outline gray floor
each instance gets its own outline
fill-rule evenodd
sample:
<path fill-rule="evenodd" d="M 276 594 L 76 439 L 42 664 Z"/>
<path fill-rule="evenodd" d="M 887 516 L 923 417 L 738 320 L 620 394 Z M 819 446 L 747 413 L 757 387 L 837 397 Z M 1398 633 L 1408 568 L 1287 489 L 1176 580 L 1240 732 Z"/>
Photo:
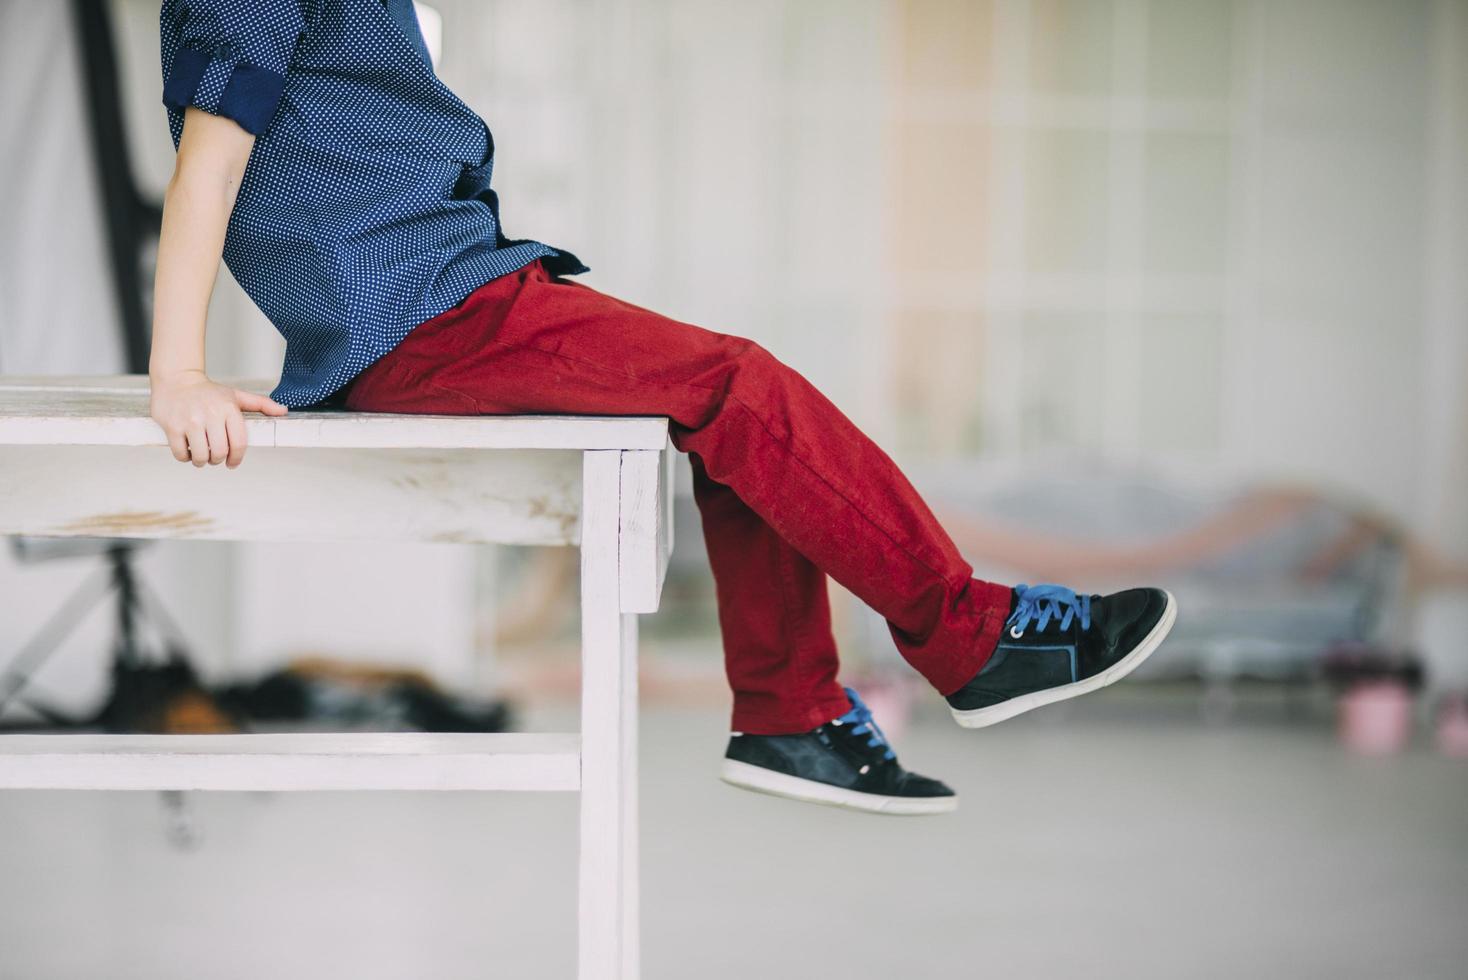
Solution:
<path fill-rule="evenodd" d="M 948 778 L 964 798 L 957 816 L 919 819 L 873 818 L 774 800 L 723 787 L 711 775 L 722 744 L 720 717 L 655 711 L 644 718 L 645 977 L 684 978 L 1192 977 L 1468 977 L 1468 767 L 1419 750 L 1395 760 L 1361 760 L 1340 753 L 1323 725 L 1286 724 L 1277 714 L 1210 729 L 1185 707 L 1133 693 L 1110 695 L 973 734 L 924 717 L 899 747 L 910 766 Z M 168 845 L 157 795 L 0 794 L 0 978 L 53 978 L 566 978 L 573 972 L 575 802 L 572 796 L 204 796 L 189 803 L 204 837 L 192 852 Z"/>

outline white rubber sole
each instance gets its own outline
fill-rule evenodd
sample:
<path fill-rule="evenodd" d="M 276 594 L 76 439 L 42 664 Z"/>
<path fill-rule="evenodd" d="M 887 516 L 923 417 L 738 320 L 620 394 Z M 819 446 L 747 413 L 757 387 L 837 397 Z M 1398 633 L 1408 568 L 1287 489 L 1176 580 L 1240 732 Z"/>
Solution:
<path fill-rule="evenodd" d="M 989 707 L 969 710 L 950 709 L 956 723 L 966 728 L 981 728 L 990 726 L 1043 706 L 1083 695 L 1103 688 L 1125 677 L 1146 660 L 1160 645 L 1172 629 L 1176 618 L 1176 601 L 1170 592 L 1166 592 L 1167 604 L 1157 624 L 1134 650 L 1107 670 L 1079 682 L 1019 696 Z"/>
<path fill-rule="evenodd" d="M 887 815 L 926 815 L 951 812 L 957 809 L 957 796 L 923 798 L 891 797 L 855 791 L 808 780 L 730 759 L 724 759 L 720 779 L 736 787 L 766 794 L 810 803 Z"/>

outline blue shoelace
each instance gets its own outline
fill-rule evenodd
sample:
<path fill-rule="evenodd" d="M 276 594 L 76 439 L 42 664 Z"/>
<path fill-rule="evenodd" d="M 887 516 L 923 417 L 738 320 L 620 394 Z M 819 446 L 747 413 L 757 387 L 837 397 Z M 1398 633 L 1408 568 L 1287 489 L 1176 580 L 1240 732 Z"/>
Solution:
<path fill-rule="evenodd" d="M 1017 601 L 1015 609 L 1006 622 L 1011 638 L 1019 639 L 1031 622 L 1036 622 L 1036 632 L 1043 632 L 1052 620 L 1057 618 L 1060 631 L 1068 630 L 1075 618 L 1079 618 L 1082 630 L 1090 629 L 1090 595 L 1079 595 L 1066 587 L 1050 584 L 1031 586 L 1021 584 L 1015 587 Z"/>
<path fill-rule="evenodd" d="M 867 747 L 886 746 L 884 756 L 886 760 L 894 759 L 895 755 L 884 735 L 875 722 L 869 709 L 854 689 L 844 688 L 852 706 L 851 710 L 834 720 L 832 724 L 841 725 L 855 724 L 850 733 L 854 735 L 868 734 Z"/>

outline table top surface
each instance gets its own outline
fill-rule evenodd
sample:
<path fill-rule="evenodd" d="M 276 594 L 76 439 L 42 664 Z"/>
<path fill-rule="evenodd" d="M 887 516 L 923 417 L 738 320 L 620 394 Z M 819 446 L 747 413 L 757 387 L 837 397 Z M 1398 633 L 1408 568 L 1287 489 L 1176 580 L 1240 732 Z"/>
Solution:
<path fill-rule="evenodd" d="M 294 410 L 280 418 L 245 413 L 247 437 L 251 446 L 336 449 L 598 449 L 661 450 L 668 440 L 668 421 L 665 417 L 544 415 L 462 416 Z M 0 376 L 0 445 L 81 445 L 166 446 L 162 431 L 148 416 L 148 377 L 141 375 L 97 376 Z M 269 393 L 271 381 L 220 379 L 223 383 L 249 391 Z"/>

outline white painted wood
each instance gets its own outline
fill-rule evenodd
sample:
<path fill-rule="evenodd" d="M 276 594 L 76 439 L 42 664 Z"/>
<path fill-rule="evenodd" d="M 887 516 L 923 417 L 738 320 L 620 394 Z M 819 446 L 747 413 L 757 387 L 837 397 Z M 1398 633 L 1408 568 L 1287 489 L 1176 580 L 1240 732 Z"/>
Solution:
<path fill-rule="evenodd" d="M 670 543 L 671 483 L 664 460 L 670 449 L 662 452 L 630 451 L 623 454 L 621 472 L 621 525 L 619 559 L 621 582 L 621 611 L 631 613 L 656 613 L 668 562 Z"/>
<path fill-rule="evenodd" d="M 285 417 L 269 418 L 251 413 L 246 416 L 247 439 L 253 447 L 416 449 L 661 449 L 667 440 L 667 420 L 660 417 L 586 416 L 476 416 L 294 411 Z M 148 415 L 147 378 L 139 376 L 88 379 L 0 376 L 0 445 L 96 445 L 165 446 L 163 433 Z M 265 393 L 272 387 L 267 381 L 227 381 L 244 389 Z"/>
<path fill-rule="evenodd" d="M 619 605 L 618 540 L 622 520 L 620 498 L 623 453 L 594 451 L 585 453 L 581 549 L 582 681 L 582 786 L 580 836 L 580 935 L 578 959 L 580 980 L 631 980 L 636 974 L 638 932 L 637 909 L 626 901 L 635 891 L 636 864 L 635 831 L 626 824 L 635 811 L 636 772 L 635 761 L 635 625 L 630 632 Z"/>
<path fill-rule="evenodd" d="M 621 650 L 624 665 L 620 692 L 622 727 L 620 787 L 623 871 L 621 877 L 622 955 L 620 980 L 636 980 L 640 975 L 640 872 L 639 754 L 638 701 L 639 697 L 638 664 L 638 618 L 637 614 L 623 613 L 620 618 L 621 630 Z"/>
<path fill-rule="evenodd" d="M 78 536 L 252 540 L 402 540 L 570 546 L 579 539 L 580 453 L 566 450 L 391 450 L 251 449 L 243 465 L 234 470 L 180 464 L 161 448 L 128 446 L 0 446 L 0 533 Z"/>
<path fill-rule="evenodd" d="M 675 519 L 677 451 L 670 438 L 663 449 L 663 516 L 661 549 L 663 553 L 663 565 L 659 579 L 660 587 L 665 578 L 667 569 L 675 543 Z"/>
<path fill-rule="evenodd" d="M 143 735 L 0 735 L 0 789 L 139 790 L 386 790 L 443 791 L 454 790 L 575 791 L 580 785 L 579 738 L 572 734 L 483 734 L 351 733 L 343 734 Z"/>
<path fill-rule="evenodd" d="M 635 980 L 639 972 L 637 748 L 637 612 L 656 610 L 672 544 L 672 450 L 666 418 L 452 417 L 295 413 L 284 419 L 250 418 L 251 451 L 244 468 L 195 468 L 172 461 L 147 413 L 146 378 L 0 379 L 0 533 L 94 536 L 290 540 L 392 539 L 580 545 L 583 660 L 582 725 L 580 736 L 469 735 L 13 736 L 0 737 L 0 788 L 305 790 L 310 789 L 581 789 L 579 977 L 583 980 Z"/>
<path fill-rule="evenodd" d="M 298 413 L 295 418 L 274 419 L 276 446 L 368 448 L 603 449 L 660 445 L 666 438 L 666 420 L 659 418 L 596 416 L 475 416 L 471 417 L 422 415 Z"/>

